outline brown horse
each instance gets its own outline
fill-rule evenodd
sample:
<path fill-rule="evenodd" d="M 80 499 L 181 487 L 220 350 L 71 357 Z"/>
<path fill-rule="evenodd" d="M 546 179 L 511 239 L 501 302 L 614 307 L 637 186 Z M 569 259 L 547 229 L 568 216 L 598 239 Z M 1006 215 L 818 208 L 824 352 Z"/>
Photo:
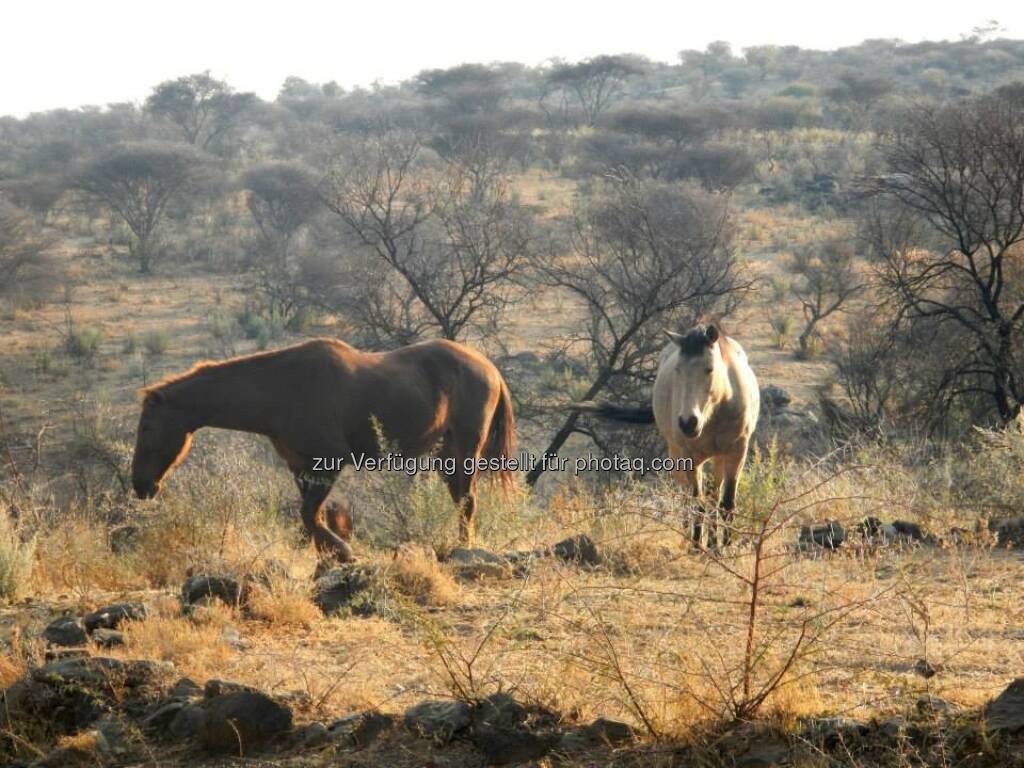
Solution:
<path fill-rule="evenodd" d="M 132 469 L 133 486 L 140 499 L 156 496 L 164 477 L 187 457 L 194 431 L 206 426 L 266 435 L 295 476 L 302 498 L 301 516 L 306 529 L 320 552 L 335 552 L 342 561 L 353 556 L 337 525 L 324 524 L 323 505 L 339 472 L 345 466 L 381 456 L 379 432 L 406 457 L 420 457 L 439 447 L 440 459 L 456 471 L 443 474 L 452 498 L 461 509 L 460 533 L 463 543 L 471 542 L 476 505 L 476 463 L 483 459 L 498 460 L 500 481 L 507 485 L 512 477 L 501 457 L 513 457 L 516 429 L 509 390 L 499 371 L 486 357 L 465 346 L 445 340 L 423 342 L 386 353 L 365 353 L 335 339 L 316 339 L 280 350 L 195 365 L 189 371 L 145 388 Z"/>

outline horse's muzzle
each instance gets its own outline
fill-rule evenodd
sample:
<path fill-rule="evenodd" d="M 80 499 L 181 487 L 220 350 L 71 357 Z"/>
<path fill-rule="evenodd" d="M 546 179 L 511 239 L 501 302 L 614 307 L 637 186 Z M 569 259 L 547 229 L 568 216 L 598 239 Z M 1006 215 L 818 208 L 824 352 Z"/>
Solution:
<path fill-rule="evenodd" d="M 699 422 L 697 416 L 690 416 L 688 419 L 681 416 L 678 419 L 678 424 L 681 431 L 685 437 L 692 438 L 699 436 Z"/>

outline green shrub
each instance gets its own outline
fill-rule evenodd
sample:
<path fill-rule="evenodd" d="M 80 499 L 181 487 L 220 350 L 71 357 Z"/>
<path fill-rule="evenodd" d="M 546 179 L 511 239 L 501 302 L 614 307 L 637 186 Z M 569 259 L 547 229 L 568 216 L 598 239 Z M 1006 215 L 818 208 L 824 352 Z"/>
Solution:
<path fill-rule="evenodd" d="M 0 598 L 9 601 L 15 599 L 22 593 L 30 578 L 35 552 L 35 538 L 23 540 L 10 517 L 10 511 L 5 508 L 0 508 Z"/>
<path fill-rule="evenodd" d="M 163 330 L 155 330 L 146 333 L 143 341 L 146 352 L 152 356 L 158 357 L 164 354 L 168 348 L 170 339 L 168 333 Z"/>
<path fill-rule="evenodd" d="M 82 328 L 71 330 L 65 340 L 65 351 L 73 358 L 84 363 L 90 363 L 94 361 L 103 338 L 102 330 L 92 326 L 87 326 Z"/>

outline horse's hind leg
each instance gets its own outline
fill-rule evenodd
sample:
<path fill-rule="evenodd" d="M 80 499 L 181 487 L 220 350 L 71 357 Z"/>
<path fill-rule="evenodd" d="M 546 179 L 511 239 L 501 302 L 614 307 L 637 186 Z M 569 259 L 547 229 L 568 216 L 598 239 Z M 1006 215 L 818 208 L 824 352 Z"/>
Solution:
<path fill-rule="evenodd" d="M 323 505 L 332 487 L 337 474 L 318 474 L 313 476 L 308 475 L 296 476 L 296 480 L 302 494 L 301 515 L 305 529 L 312 539 L 319 554 L 335 554 L 340 561 L 349 562 L 354 559 L 351 547 L 324 523 Z"/>

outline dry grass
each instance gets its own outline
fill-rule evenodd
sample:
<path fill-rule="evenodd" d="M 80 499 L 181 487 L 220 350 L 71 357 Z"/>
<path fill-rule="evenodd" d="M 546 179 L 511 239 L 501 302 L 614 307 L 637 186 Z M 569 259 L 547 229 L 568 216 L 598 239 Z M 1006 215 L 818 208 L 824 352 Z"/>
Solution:
<path fill-rule="evenodd" d="M 459 590 L 452 577 L 437 560 L 433 552 L 414 545 L 406 545 L 398 551 L 388 570 L 388 575 L 400 592 L 420 605 L 439 607 L 454 605 L 459 597 Z"/>
<path fill-rule="evenodd" d="M 180 673 L 201 680 L 222 675 L 222 671 L 232 658 L 234 652 L 225 640 L 224 629 L 229 622 L 220 616 L 205 616 L 201 619 L 158 615 L 142 621 L 128 623 L 124 625 L 125 646 L 118 652 L 127 658 L 141 658 L 173 662 Z"/>

